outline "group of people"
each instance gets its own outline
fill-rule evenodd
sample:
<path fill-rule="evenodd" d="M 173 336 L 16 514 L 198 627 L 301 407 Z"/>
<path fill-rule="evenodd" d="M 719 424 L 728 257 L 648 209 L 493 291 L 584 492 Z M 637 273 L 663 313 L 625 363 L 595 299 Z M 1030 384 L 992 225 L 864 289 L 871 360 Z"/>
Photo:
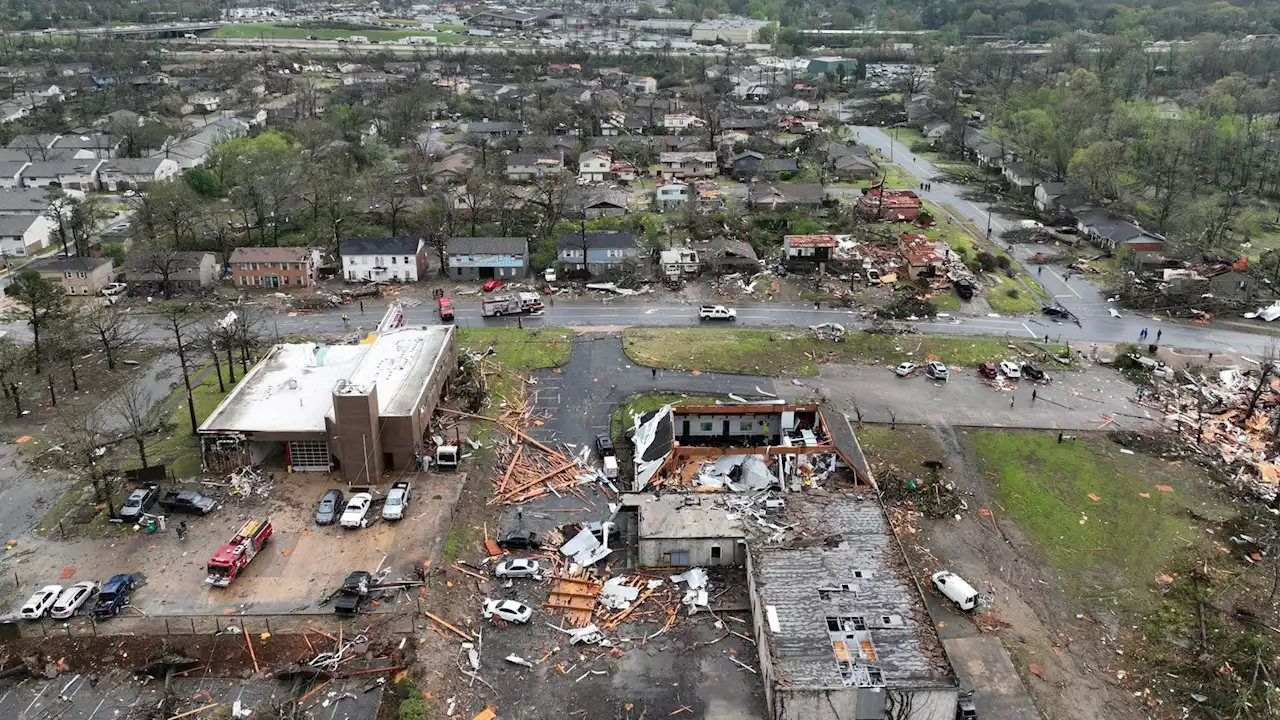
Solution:
<path fill-rule="evenodd" d="M 927 191 L 931 189 L 931 182 L 921 182 L 919 185 L 919 189 Z"/>
<path fill-rule="evenodd" d="M 1140 340 L 1146 340 L 1149 336 L 1149 329 L 1143 328 L 1140 332 Z M 1156 342 L 1160 341 L 1162 334 L 1162 330 L 1157 329 Z"/>

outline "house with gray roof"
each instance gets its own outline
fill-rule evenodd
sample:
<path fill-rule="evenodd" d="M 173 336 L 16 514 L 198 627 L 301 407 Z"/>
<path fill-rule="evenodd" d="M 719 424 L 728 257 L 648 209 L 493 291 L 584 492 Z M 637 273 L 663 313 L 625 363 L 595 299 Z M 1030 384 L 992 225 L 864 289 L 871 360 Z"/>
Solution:
<path fill-rule="evenodd" d="M 528 239 L 524 237 L 450 237 L 446 249 L 449 276 L 458 280 L 517 279 L 525 277 L 528 271 Z"/>

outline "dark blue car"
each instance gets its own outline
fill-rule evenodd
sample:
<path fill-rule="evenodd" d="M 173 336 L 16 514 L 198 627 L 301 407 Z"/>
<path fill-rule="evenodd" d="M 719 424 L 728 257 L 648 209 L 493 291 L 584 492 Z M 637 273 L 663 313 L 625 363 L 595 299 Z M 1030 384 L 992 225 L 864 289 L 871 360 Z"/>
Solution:
<path fill-rule="evenodd" d="M 101 587 L 97 599 L 91 611 L 94 617 L 115 617 L 127 603 L 135 584 L 133 576 L 129 574 L 117 574 L 108 579 Z"/>
<path fill-rule="evenodd" d="M 318 525 L 325 525 L 333 523 L 341 512 L 344 505 L 343 493 L 339 490 L 335 489 L 330 489 L 324 493 L 321 500 L 316 509 L 315 520 Z"/>

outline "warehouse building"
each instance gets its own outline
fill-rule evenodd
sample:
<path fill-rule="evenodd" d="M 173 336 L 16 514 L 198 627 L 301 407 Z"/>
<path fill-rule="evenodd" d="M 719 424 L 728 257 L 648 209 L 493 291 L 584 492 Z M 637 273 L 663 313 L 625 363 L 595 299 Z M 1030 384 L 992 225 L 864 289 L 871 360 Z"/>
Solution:
<path fill-rule="evenodd" d="M 278 344 L 256 364 L 199 428 L 205 468 L 225 472 L 244 465 L 279 464 L 290 472 L 338 472 L 351 483 L 373 483 L 384 472 L 420 468 L 424 447 L 423 436 L 447 382 L 457 368 L 454 326 L 402 326 L 402 313 L 394 304 L 378 330 L 358 345 Z"/>

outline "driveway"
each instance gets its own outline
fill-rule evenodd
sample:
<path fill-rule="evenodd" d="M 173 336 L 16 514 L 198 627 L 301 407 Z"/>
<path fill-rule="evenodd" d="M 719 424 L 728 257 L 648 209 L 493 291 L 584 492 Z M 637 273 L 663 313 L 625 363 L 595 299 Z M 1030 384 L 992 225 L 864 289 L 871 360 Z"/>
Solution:
<path fill-rule="evenodd" d="M 1045 368 L 1053 380 L 1046 385 L 1020 381 L 1008 389 L 996 389 L 979 378 L 976 369 L 950 367 L 950 381 L 939 384 L 919 374 L 909 378 L 897 378 L 888 366 L 831 364 L 821 366 L 819 380 L 808 378 L 802 382 L 823 390 L 835 405 L 854 419 L 859 409 L 865 422 L 1050 429 L 1078 431 L 1103 429 L 1104 415 L 1114 417 L 1116 422 L 1105 424 L 1107 429 L 1157 428 L 1162 417 L 1129 400 L 1133 387 L 1111 369 L 1089 367 L 1079 371 L 1053 372 L 1052 368 Z M 795 399 L 809 391 L 786 382 L 780 386 L 782 396 Z M 1033 389 L 1038 399 L 1032 401 Z"/>

